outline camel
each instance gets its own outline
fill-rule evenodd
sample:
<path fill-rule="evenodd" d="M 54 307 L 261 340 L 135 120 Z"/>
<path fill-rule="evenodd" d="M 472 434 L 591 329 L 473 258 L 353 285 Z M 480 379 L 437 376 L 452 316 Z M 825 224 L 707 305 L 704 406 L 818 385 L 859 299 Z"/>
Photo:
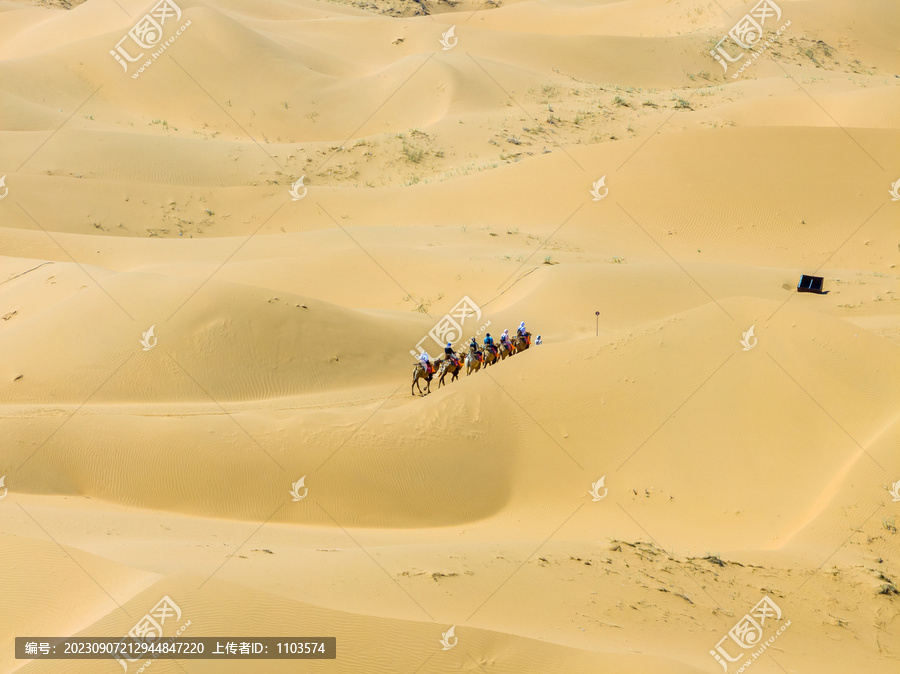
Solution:
<path fill-rule="evenodd" d="M 430 393 L 430 387 L 431 377 L 427 372 L 424 365 L 420 362 L 417 362 L 415 366 L 411 392 L 412 395 L 416 395 L 414 389 L 418 389 L 420 397 Z M 426 381 L 425 393 L 423 394 L 419 383 L 419 379 L 425 379 Z"/>
<path fill-rule="evenodd" d="M 482 363 L 481 359 L 482 353 L 481 351 L 477 351 L 471 348 L 465 358 L 466 370 L 467 376 L 473 372 L 477 372 L 480 368 Z"/>
<path fill-rule="evenodd" d="M 485 348 L 483 355 L 483 365 L 486 367 L 500 360 L 499 351 L 496 352 L 489 348 Z"/>
<path fill-rule="evenodd" d="M 442 359 L 439 368 L 439 373 L 438 390 L 444 383 L 444 379 L 447 374 L 451 374 L 451 383 L 457 379 L 460 371 L 462 368 L 462 353 L 456 354 L 457 364 L 455 364 L 447 358 Z"/>
<path fill-rule="evenodd" d="M 530 344 L 531 333 L 526 331 L 524 338 L 517 334 L 513 342 L 515 349 L 515 354 L 528 348 Z"/>
<path fill-rule="evenodd" d="M 502 361 L 509 356 L 513 355 L 515 353 L 515 349 L 512 343 L 500 342 L 499 345 L 499 356 Z"/>

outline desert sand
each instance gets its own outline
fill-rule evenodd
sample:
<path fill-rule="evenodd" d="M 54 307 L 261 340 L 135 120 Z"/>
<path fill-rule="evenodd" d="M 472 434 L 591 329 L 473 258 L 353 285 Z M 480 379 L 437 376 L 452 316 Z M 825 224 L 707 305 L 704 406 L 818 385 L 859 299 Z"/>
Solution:
<path fill-rule="evenodd" d="M 891 0 L 778 0 L 750 64 L 716 62 L 710 50 L 759 5 L 732 1 L 444 0 L 179 0 L 162 15 L 153 0 L 0 0 L 0 672 L 122 673 L 113 660 L 15 659 L 14 637 L 123 637 L 165 597 L 180 608 L 160 629 L 186 637 L 337 637 L 335 660 L 138 660 L 126 672 L 556 672 L 697 674 L 742 671 L 888 674 L 900 669 L 900 282 L 900 9 Z M 476 306 L 449 337 L 460 350 L 472 335 L 525 325 L 544 343 L 419 396 L 410 391 L 417 344 L 436 358 L 442 349 L 429 335 L 465 297 Z M 801 274 L 824 277 L 824 294 L 796 292 Z M 129 34 L 147 13 L 163 20 L 154 31 Z M 744 648 L 728 633 L 747 624 Z"/>

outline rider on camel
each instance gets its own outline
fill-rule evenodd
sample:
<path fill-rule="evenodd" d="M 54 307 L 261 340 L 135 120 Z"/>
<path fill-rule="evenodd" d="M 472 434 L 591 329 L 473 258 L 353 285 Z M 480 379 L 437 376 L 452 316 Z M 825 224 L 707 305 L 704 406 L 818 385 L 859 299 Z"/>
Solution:
<path fill-rule="evenodd" d="M 425 351 L 423 351 L 420 356 L 419 359 L 423 366 L 425 370 L 427 375 L 427 379 L 430 380 L 432 376 L 433 372 L 429 354 Z"/>
<path fill-rule="evenodd" d="M 517 329 L 517 337 L 521 338 L 526 343 L 526 347 L 530 345 L 530 338 L 526 330 L 524 321 L 522 321 Z"/>
<path fill-rule="evenodd" d="M 490 352 L 496 354 L 495 346 L 494 345 L 494 341 L 490 334 L 491 333 L 487 333 L 484 339 L 484 346 L 485 350 Z"/>
<path fill-rule="evenodd" d="M 458 362 L 453 351 L 452 345 L 449 341 L 444 348 L 445 360 L 450 361 L 453 365 L 458 365 Z"/>

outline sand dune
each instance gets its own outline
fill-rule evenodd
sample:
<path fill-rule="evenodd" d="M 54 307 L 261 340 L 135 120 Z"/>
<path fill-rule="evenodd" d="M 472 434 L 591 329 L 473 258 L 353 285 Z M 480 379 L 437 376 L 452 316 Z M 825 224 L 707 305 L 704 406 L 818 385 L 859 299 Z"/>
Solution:
<path fill-rule="evenodd" d="M 154 660 L 153 672 L 721 672 L 715 648 L 739 651 L 728 631 L 767 595 L 783 614 L 762 626 L 762 643 L 787 626 L 756 660 L 750 647 L 725 670 L 802 672 L 897 671 L 897 482 L 900 478 L 900 282 L 897 225 L 899 14 L 888 0 L 778 2 L 786 32 L 743 71 L 723 70 L 709 52 L 756 3 L 317 0 L 251 3 L 185 0 L 162 28 L 164 40 L 189 24 L 144 71 L 145 55 L 124 69 L 109 53 L 151 6 L 134 2 L 2 0 L 0 8 L 0 561 L 0 672 L 115 672 L 122 665 L 104 660 L 16 660 L 15 636 L 123 636 L 165 596 L 178 604 L 183 637 L 336 636 L 336 660 Z M 526 324 L 544 343 L 422 396 L 410 394 L 416 345 L 442 352 L 429 333 L 464 297 L 479 308 L 451 338 L 461 350 L 470 337 Z M 823 276 L 825 295 L 795 292 L 801 273 Z"/>

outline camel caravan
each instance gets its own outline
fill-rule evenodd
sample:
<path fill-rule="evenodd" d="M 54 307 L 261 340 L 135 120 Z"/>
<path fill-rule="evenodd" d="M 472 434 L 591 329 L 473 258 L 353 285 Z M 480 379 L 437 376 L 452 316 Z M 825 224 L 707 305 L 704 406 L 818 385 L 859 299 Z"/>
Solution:
<path fill-rule="evenodd" d="M 446 344 L 443 355 L 434 363 L 426 351 L 421 353 L 414 370 L 411 394 L 415 395 L 417 389 L 420 397 L 430 393 L 430 384 L 436 374 L 438 378 L 438 388 L 445 383 L 445 376 L 451 375 L 451 383 L 457 379 L 464 366 L 467 376 L 517 353 L 531 347 L 531 333 L 526 330 L 523 321 L 516 332 L 515 337 L 510 338 L 508 329 L 504 331 L 497 344 L 488 332 L 481 346 L 479 346 L 475 337 L 471 338 L 467 348 L 455 353 L 450 342 Z M 541 345 L 541 336 L 537 335 L 535 345 Z M 425 381 L 424 393 L 420 383 L 420 379 Z"/>

